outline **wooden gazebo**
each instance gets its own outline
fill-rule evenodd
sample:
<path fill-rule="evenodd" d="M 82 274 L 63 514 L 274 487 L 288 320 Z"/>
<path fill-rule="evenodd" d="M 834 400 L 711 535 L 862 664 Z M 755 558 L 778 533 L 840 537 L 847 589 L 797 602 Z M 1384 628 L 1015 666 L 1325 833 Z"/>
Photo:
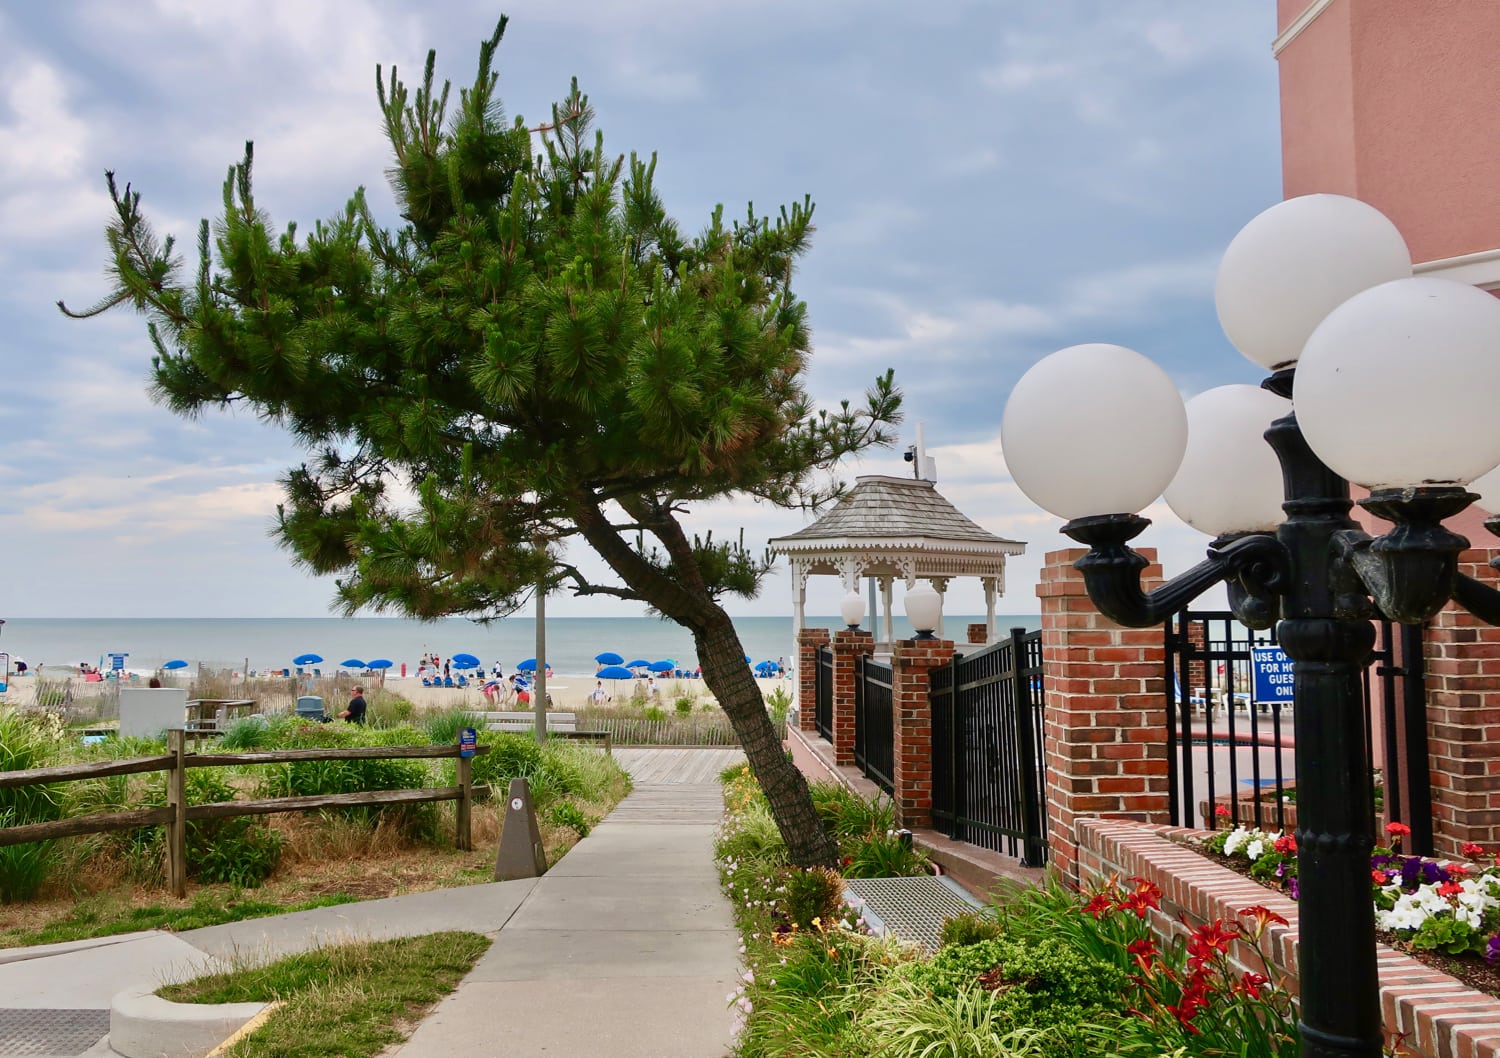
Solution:
<path fill-rule="evenodd" d="M 895 641 L 891 588 L 898 577 L 908 589 L 926 579 L 942 598 L 952 578 L 979 577 L 984 589 L 988 642 L 996 641 L 995 601 L 1004 592 L 1006 556 L 1023 554 L 1026 544 L 992 535 L 960 512 L 927 480 L 886 476 L 860 476 L 852 490 L 822 517 L 798 532 L 769 541 L 770 546 L 789 560 L 794 604 L 794 635 L 803 629 L 807 579 L 815 574 L 840 576 L 848 591 L 858 591 L 861 578 L 874 578 L 880 590 L 883 633 L 876 637 L 887 645 Z M 873 628 L 876 614 L 868 615 Z"/>

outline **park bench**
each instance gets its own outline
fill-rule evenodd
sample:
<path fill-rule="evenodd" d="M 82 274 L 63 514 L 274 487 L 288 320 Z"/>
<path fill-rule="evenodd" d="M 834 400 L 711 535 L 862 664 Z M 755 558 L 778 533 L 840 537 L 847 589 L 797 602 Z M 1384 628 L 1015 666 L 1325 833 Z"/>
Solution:
<path fill-rule="evenodd" d="M 607 754 L 612 754 L 612 736 L 609 731 L 578 729 L 576 714 L 571 712 L 550 712 L 545 713 L 548 735 L 564 738 L 602 741 Z M 487 730 L 517 733 L 529 733 L 535 731 L 535 714 L 531 711 L 476 711 L 470 713 L 477 725 L 482 723 Z"/>

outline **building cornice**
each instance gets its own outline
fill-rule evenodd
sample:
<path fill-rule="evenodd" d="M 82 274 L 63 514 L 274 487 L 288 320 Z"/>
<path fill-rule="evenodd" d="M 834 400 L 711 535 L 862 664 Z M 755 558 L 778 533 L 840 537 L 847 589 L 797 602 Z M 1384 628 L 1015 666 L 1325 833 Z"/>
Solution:
<path fill-rule="evenodd" d="M 1500 289 L 1500 247 L 1452 257 L 1419 263 L 1413 266 L 1414 274 L 1454 280 L 1486 290 Z"/>
<path fill-rule="evenodd" d="M 1333 0 L 1312 0 L 1304 10 L 1295 18 L 1286 27 L 1273 41 L 1271 47 L 1274 56 L 1279 57 L 1282 51 L 1331 6 Z"/>

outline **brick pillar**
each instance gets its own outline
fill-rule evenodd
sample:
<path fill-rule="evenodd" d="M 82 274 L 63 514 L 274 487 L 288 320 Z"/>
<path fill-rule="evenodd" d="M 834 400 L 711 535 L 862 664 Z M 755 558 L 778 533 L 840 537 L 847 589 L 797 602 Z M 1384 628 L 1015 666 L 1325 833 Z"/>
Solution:
<path fill-rule="evenodd" d="M 955 653 L 955 643 L 947 640 L 904 640 L 895 645 L 892 661 L 892 696 L 894 731 L 893 799 L 898 823 L 905 828 L 931 828 L 933 802 L 930 674 L 932 669 L 948 663 Z"/>
<path fill-rule="evenodd" d="M 1490 854 L 1500 851 L 1500 692 L 1500 629 L 1489 626 L 1452 603 L 1431 621 L 1425 640 L 1427 711 L 1435 853 L 1458 858 L 1461 845 L 1471 841 L 1483 845 Z M 1459 571 L 1492 587 L 1500 588 L 1500 575 L 1487 563 L 1500 549 L 1470 549 L 1459 556 Z"/>
<path fill-rule="evenodd" d="M 1104 618 L 1090 601 L 1074 562 L 1088 552 L 1078 548 L 1046 553 L 1037 594 L 1041 602 L 1045 679 L 1045 742 L 1047 809 L 1051 861 L 1064 876 L 1076 880 L 1078 853 L 1074 820 L 1088 816 L 1105 816 L 1168 823 L 1164 634 L 1162 628 L 1126 629 Z M 1146 591 L 1160 584 L 1163 574 L 1153 549 L 1139 549 L 1153 563 L 1143 572 L 1142 585 Z"/>
<path fill-rule="evenodd" d="M 967 624 L 967 644 L 983 646 L 988 643 L 988 627 L 984 622 Z"/>
<path fill-rule="evenodd" d="M 873 633 L 859 629 L 851 630 L 846 629 L 835 632 L 832 639 L 833 662 L 832 729 L 836 765 L 853 767 L 855 762 L 855 657 L 873 653 L 874 640 Z"/>
<path fill-rule="evenodd" d="M 819 648 L 829 643 L 829 630 L 822 628 L 803 628 L 798 637 L 797 677 L 798 683 L 798 728 L 803 731 L 816 732 L 816 698 L 817 654 Z"/>

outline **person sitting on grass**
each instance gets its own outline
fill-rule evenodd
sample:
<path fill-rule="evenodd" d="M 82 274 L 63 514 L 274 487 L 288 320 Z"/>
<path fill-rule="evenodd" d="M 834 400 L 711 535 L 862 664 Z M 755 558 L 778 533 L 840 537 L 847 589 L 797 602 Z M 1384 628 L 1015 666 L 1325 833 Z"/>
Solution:
<path fill-rule="evenodd" d="M 340 717 L 353 724 L 365 724 L 367 704 L 363 696 L 363 687 L 358 685 L 353 688 L 353 694 L 345 710 L 340 713 Z"/>

